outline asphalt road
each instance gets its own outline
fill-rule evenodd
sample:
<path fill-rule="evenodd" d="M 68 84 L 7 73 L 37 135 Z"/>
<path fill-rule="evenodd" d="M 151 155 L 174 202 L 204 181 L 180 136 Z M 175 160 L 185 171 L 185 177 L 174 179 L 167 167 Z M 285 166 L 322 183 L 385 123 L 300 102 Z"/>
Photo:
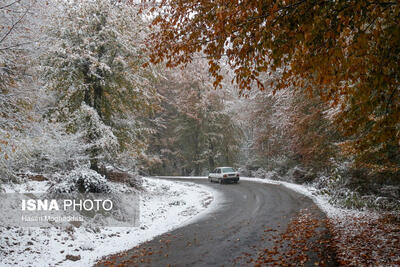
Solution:
<path fill-rule="evenodd" d="M 108 257 L 99 262 L 96 266 L 108 266 L 112 265 L 119 266 L 251 266 L 255 265 L 247 260 L 253 256 L 256 257 L 257 253 L 266 248 L 274 246 L 273 239 L 266 238 L 264 230 L 268 228 L 276 229 L 277 233 L 285 230 L 290 220 L 296 216 L 301 209 L 307 208 L 323 220 L 324 216 L 310 199 L 279 185 L 264 184 L 248 181 L 241 181 L 237 184 L 222 184 L 210 183 L 204 179 L 192 179 L 190 180 L 178 180 L 183 182 L 188 181 L 200 184 L 206 184 L 222 192 L 224 196 L 224 201 L 220 207 L 198 221 L 157 237 L 151 241 L 142 244 L 128 251 Z M 331 262 L 330 266 L 337 265 Z"/>

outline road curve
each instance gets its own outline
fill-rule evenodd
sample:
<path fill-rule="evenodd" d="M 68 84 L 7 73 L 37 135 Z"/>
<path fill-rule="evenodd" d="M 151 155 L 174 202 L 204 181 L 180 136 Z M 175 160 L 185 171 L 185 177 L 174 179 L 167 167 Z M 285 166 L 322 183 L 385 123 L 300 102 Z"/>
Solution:
<path fill-rule="evenodd" d="M 321 218 L 325 217 L 310 199 L 280 185 L 267 184 L 248 181 L 241 181 L 237 184 L 221 184 L 210 183 L 204 179 L 192 179 L 188 180 L 178 180 L 182 182 L 188 181 L 210 186 L 222 193 L 224 198 L 221 206 L 199 220 L 162 235 L 125 252 L 109 256 L 98 262 L 95 266 L 108 266 L 112 265 L 119 266 L 253 266 L 242 255 L 257 255 L 257 248 L 267 248 L 273 246 L 273 240 L 262 239 L 266 227 L 280 231 L 284 231 L 290 220 L 297 215 L 300 210 L 306 208 L 310 209 Z"/>

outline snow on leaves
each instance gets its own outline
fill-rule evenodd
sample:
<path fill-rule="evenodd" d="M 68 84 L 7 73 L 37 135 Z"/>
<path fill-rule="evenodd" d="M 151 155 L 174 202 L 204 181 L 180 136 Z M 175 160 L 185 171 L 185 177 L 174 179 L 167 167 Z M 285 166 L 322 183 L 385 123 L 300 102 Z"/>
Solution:
<path fill-rule="evenodd" d="M 111 191 L 110 182 L 105 179 L 105 177 L 96 172 L 92 170 L 86 169 L 82 169 L 78 168 L 69 172 L 66 176 L 62 176 L 62 179 L 59 183 L 55 184 L 48 189 L 48 192 L 53 193 L 72 193 L 76 192 L 85 193 L 110 193 Z"/>
<path fill-rule="evenodd" d="M 386 213 L 380 214 L 362 214 L 355 216 L 351 214 L 331 219 L 330 227 L 337 254 L 337 259 L 340 264 L 344 266 L 396 266 L 400 264 L 400 219 L 398 213 Z"/>

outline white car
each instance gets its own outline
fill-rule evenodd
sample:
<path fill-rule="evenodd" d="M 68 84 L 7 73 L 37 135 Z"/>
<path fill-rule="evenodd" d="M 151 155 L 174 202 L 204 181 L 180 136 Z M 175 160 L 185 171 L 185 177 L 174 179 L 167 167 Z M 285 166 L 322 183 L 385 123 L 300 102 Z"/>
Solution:
<path fill-rule="evenodd" d="M 209 172 L 208 180 L 211 182 L 218 182 L 221 184 L 227 182 L 231 182 L 238 183 L 239 179 L 239 173 L 236 171 L 231 167 L 218 167 L 210 173 Z"/>

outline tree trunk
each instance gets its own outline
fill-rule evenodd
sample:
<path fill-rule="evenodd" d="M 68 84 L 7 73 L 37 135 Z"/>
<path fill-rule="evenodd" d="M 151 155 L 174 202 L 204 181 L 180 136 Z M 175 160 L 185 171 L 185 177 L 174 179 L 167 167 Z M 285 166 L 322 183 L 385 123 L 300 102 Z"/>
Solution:
<path fill-rule="evenodd" d="M 96 83 L 94 87 L 94 100 L 93 107 L 97 112 L 101 120 L 102 119 L 103 121 L 103 116 L 101 107 L 103 94 L 103 89 L 101 85 L 97 83 Z"/>
<path fill-rule="evenodd" d="M 200 168 L 200 164 L 196 164 L 195 167 L 195 176 L 199 176 L 201 173 L 199 172 L 201 172 Z"/>
<path fill-rule="evenodd" d="M 97 157 L 99 155 L 92 155 L 95 157 L 91 157 L 90 162 L 90 169 L 95 170 L 93 171 L 99 172 L 98 160 Z M 95 154 L 99 154 L 97 153 L 92 153 Z"/>
<path fill-rule="evenodd" d="M 85 92 L 84 101 L 87 105 L 95 109 L 101 119 L 103 114 L 102 115 L 101 105 L 103 92 L 103 88 L 98 84 L 96 84 L 93 89 L 94 94 L 91 98 L 90 93 L 90 89 Z M 98 160 L 98 158 L 101 152 L 97 147 L 92 147 L 89 152 L 90 156 L 90 169 L 91 169 L 97 172 L 99 171 Z M 93 136 L 89 133 L 88 137 L 90 141 L 95 141 L 96 136 Z"/>
<path fill-rule="evenodd" d="M 101 106 L 102 106 L 103 92 L 104 90 L 99 81 L 89 76 L 88 74 L 89 70 L 87 65 L 84 71 L 86 73 L 85 77 L 85 81 L 87 85 L 92 85 L 92 88 L 87 89 L 84 96 L 84 102 L 89 106 L 95 109 L 101 120 L 103 120 L 103 116 Z M 90 169 L 91 169 L 97 172 L 99 171 L 98 158 L 101 152 L 98 148 L 94 147 L 89 151 L 90 157 Z M 88 132 L 88 137 L 90 141 L 94 141 L 97 136 L 92 136 Z M 99 75 L 101 75 L 101 71 L 98 71 Z"/>
<path fill-rule="evenodd" d="M 211 141 L 209 141 L 209 143 L 210 153 L 208 158 L 209 166 L 210 171 L 214 170 L 215 166 L 215 162 L 213 157 L 213 153 L 214 147 Z"/>

